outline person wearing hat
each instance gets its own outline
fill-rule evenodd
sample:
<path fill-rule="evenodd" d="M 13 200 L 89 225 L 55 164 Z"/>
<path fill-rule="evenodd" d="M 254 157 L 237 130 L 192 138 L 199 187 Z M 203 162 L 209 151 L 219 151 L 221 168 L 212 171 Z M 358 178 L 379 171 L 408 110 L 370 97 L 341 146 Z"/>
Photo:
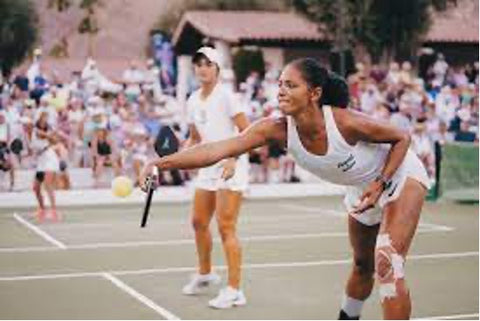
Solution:
<path fill-rule="evenodd" d="M 211 260 L 212 238 L 208 227 L 215 212 L 228 268 L 228 285 L 220 291 L 217 297 L 209 301 L 209 306 L 215 308 L 226 308 L 246 304 L 245 296 L 240 289 L 241 271 L 241 247 L 236 232 L 236 226 L 243 195 L 248 185 L 248 159 L 246 154 L 235 158 L 230 158 L 199 170 L 195 183 L 195 192 L 193 204 L 192 223 L 195 234 L 196 246 L 198 258 L 198 271 L 184 287 L 182 291 L 185 295 L 194 295 L 199 293 L 206 285 L 220 283 L 220 277 L 212 271 Z M 201 87 L 191 95 L 187 102 L 187 121 L 189 125 L 190 137 L 186 143 L 188 147 L 194 144 L 216 141 L 233 137 L 239 132 L 243 131 L 249 124 L 243 108 L 232 92 L 219 83 L 221 62 L 219 54 L 215 49 L 208 47 L 202 47 L 193 56 L 194 71 Z"/>

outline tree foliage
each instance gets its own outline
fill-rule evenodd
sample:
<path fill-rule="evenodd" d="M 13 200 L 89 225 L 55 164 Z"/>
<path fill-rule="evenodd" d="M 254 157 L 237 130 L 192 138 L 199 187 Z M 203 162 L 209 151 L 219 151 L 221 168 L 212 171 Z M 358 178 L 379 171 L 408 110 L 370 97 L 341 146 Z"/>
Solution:
<path fill-rule="evenodd" d="M 374 60 L 379 60 L 384 54 L 387 58 L 404 59 L 411 57 L 418 45 L 421 38 L 431 25 L 431 16 L 432 10 L 446 10 L 450 1 L 455 4 L 456 0 L 403 0 L 399 1 L 379 0 L 293 0 L 293 4 L 296 9 L 318 24 L 320 28 L 326 31 L 335 30 L 334 34 L 330 33 L 334 38 L 334 46 L 339 47 L 347 47 L 351 48 L 361 45 L 365 47 Z"/>
<path fill-rule="evenodd" d="M 237 82 L 238 83 L 244 82 L 248 76 L 251 71 L 257 71 L 262 77 L 265 72 L 265 64 L 261 50 L 239 49 L 233 56 L 233 68 Z"/>
<path fill-rule="evenodd" d="M 0 67 L 2 72 L 7 75 L 11 72 L 12 68 L 23 61 L 33 47 L 37 38 L 37 30 L 38 18 L 33 4 L 27 0 L 0 0 Z"/>

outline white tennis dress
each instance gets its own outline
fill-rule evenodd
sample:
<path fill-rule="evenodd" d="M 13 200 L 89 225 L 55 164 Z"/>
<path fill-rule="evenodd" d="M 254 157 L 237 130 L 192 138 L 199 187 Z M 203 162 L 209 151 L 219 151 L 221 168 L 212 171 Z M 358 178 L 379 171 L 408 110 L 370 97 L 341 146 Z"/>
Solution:
<path fill-rule="evenodd" d="M 218 83 L 206 99 L 201 99 L 200 89 L 191 94 L 187 102 L 187 123 L 195 125 L 201 137 L 202 143 L 218 141 L 234 137 L 238 134 L 238 130 L 233 122 L 232 117 L 244 111 L 244 109 L 232 91 Z M 248 174 L 249 166 L 247 154 L 243 154 L 236 161 L 235 173 L 233 177 L 227 180 L 223 180 L 221 176 L 223 172 L 223 164 L 224 160 L 208 167 L 199 169 L 195 182 L 196 189 L 197 188 L 213 191 L 220 189 L 226 189 L 243 192 L 248 188 L 249 175 Z"/>
<path fill-rule="evenodd" d="M 39 138 L 37 134 L 37 129 L 35 127 L 33 133 L 32 145 L 34 150 L 37 154 L 37 158 L 36 171 L 39 172 L 59 172 L 59 160 L 58 156 L 55 152 L 47 139 Z"/>
<path fill-rule="evenodd" d="M 359 203 L 359 199 L 365 189 L 382 171 L 391 146 L 390 144 L 378 144 L 363 142 L 358 142 L 354 147 L 347 143 L 338 129 L 334 119 L 332 110 L 330 106 L 322 106 L 327 134 L 328 147 L 325 155 L 316 155 L 309 152 L 303 147 L 297 131 L 294 119 L 287 115 L 288 131 L 288 151 L 292 154 L 299 165 L 320 178 L 329 182 L 347 186 L 347 191 L 345 196 L 344 203 L 349 213 L 353 212 L 353 207 Z M 393 176 L 390 185 L 381 195 L 379 201 L 380 209 L 376 207 L 359 215 L 352 216 L 364 225 L 374 225 L 380 223 L 382 215 L 381 209 L 388 203 L 398 198 L 407 178 L 410 177 L 418 181 L 428 189 L 430 184 L 425 168 L 416 155 L 409 149 L 402 163 Z"/>

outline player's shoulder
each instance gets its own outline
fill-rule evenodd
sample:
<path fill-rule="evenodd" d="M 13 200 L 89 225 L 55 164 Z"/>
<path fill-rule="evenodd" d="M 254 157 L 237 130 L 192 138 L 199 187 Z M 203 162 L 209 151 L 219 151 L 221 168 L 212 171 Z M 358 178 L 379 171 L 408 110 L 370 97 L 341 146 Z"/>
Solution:
<path fill-rule="evenodd" d="M 254 122 L 253 125 L 257 131 L 262 132 L 268 137 L 275 137 L 279 135 L 286 133 L 287 124 L 287 120 L 285 116 L 281 115 L 282 116 L 276 115 L 272 115 L 263 117 Z"/>

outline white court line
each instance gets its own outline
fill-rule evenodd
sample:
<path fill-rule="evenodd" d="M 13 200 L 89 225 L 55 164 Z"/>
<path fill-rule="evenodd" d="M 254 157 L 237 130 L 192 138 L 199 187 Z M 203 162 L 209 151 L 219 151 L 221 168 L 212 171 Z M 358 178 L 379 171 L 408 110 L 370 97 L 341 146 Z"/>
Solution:
<path fill-rule="evenodd" d="M 419 223 L 419 227 L 422 226 L 427 228 L 431 228 L 432 230 L 441 231 L 453 231 L 454 229 L 455 228 L 443 225 L 436 224 L 423 222 L 421 222 Z"/>
<path fill-rule="evenodd" d="M 126 275 L 136 275 L 164 273 L 192 272 L 196 271 L 196 267 L 172 267 L 170 268 L 149 269 L 137 270 L 106 271 L 75 273 L 55 274 L 18 276 L 0 277 L 0 281 L 23 281 L 34 280 L 53 279 L 68 278 L 85 277 L 100 276 L 104 273 L 108 273 L 119 276 Z M 301 267 L 324 266 L 352 264 L 352 259 L 341 259 L 339 260 L 324 260 L 318 261 L 296 262 L 265 263 L 251 264 L 247 264 L 241 265 L 243 269 L 281 268 Z M 456 258 L 467 257 L 474 257 L 479 255 L 479 252 L 454 252 L 452 253 L 444 253 L 424 254 L 410 255 L 407 260 L 411 260 L 415 261 L 419 260 Z M 215 270 L 225 270 L 227 266 L 216 266 Z"/>
<path fill-rule="evenodd" d="M 326 214 L 330 216 L 340 217 L 344 217 L 347 215 L 346 211 L 335 210 L 331 209 L 326 209 L 319 207 L 300 205 L 288 203 L 279 203 L 278 206 L 285 209 L 299 211 L 313 213 L 317 213 L 321 218 L 321 216 Z"/>
<path fill-rule="evenodd" d="M 158 305 L 151 300 L 128 285 L 111 274 L 109 273 L 102 273 L 102 276 L 113 283 L 113 284 L 139 301 L 148 307 L 152 309 L 160 315 L 168 320 L 180 320 L 180 318 L 164 308 Z"/>
<path fill-rule="evenodd" d="M 474 313 L 470 314 L 459 314 L 455 315 L 437 316 L 427 317 L 417 318 L 413 320 L 444 320 L 461 319 L 477 317 L 478 318 L 479 317 L 479 313 Z"/>
<path fill-rule="evenodd" d="M 69 245 L 67 249 L 71 250 L 92 249 L 115 248 L 140 247 L 145 246 L 183 245 L 195 243 L 194 239 L 175 239 L 177 240 L 154 241 L 121 242 L 109 242 Z M 343 237 L 347 237 L 349 233 L 343 232 L 324 232 L 322 233 L 310 233 L 294 234 L 272 235 L 246 236 L 240 237 L 240 241 L 249 242 L 277 240 L 308 239 L 313 238 Z M 0 254 L 5 253 L 22 253 L 33 252 L 54 251 L 61 250 L 57 247 L 46 247 L 41 247 L 0 248 Z M 447 231 L 446 229 L 419 226 L 416 233 L 433 233 Z M 216 244 L 221 242 L 220 238 L 214 238 L 213 240 Z"/>
<path fill-rule="evenodd" d="M 32 224 L 16 213 L 14 213 L 13 216 L 16 220 L 41 237 L 48 242 L 52 244 L 61 249 L 67 249 L 67 246 L 63 243 L 59 241 L 38 227 Z"/>
<path fill-rule="evenodd" d="M 281 203 L 277 206 L 287 209 L 296 210 L 304 212 L 313 213 L 317 213 L 319 218 L 323 215 L 327 215 L 337 217 L 346 217 L 347 213 L 344 211 L 332 209 L 325 209 L 317 207 L 312 206 L 300 205 L 288 203 Z M 452 231 L 455 229 L 448 226 L 430 223 L 419 222 L 419 227 L 423 227 L 430 228 L 433 230 L 444 231 Z"/>

